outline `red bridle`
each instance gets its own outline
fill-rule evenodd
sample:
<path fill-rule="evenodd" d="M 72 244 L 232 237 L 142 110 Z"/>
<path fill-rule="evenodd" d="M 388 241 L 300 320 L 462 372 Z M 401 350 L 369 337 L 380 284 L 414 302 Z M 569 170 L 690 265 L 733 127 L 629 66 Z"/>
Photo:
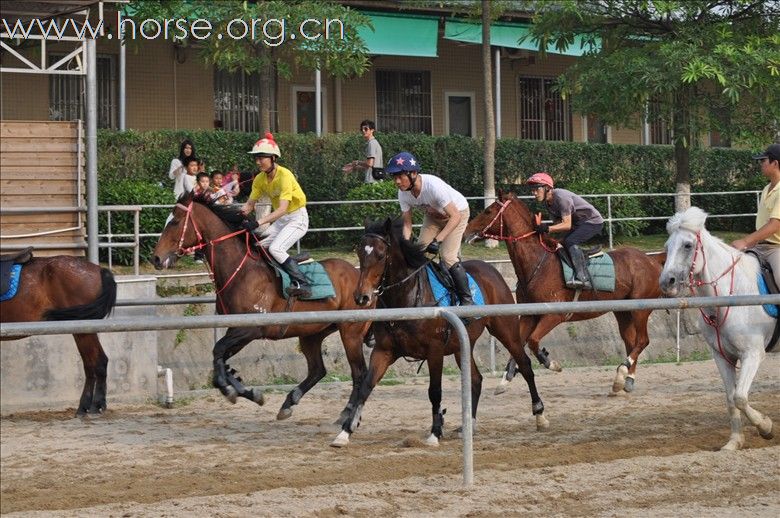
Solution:
<path fill-rule="evenodd" d="M 246 253 L 235 270 L 222 287 L 217 290 L 216 294 L 217 298 L 223 306 L 223 312 L 226 312 L 223 304 L 219 295 L 229 286 L 246 262 L 248 258 L 258 259 L 258 257 L 253 255 L 251 251 L 250 240 L 250 234 L 247 230 L 243 229 L 229 233 L 213 240 L 205 240 L 196 223 L 192 216 L 193 201 L 186 205 L 178 203 L 175 206 L 183 210 L 186 214 L 181 234 L 178 242 L 177 255 L 182 256 L 211 245 L 210 258 L 207 265 L 209 269 L 209 275 L 212 281 L 215 282 L 213 265 L 215 265 L 216 258 L 215 253 L 216 245 L 237 235 L 245 234 Z M 191 221 L 193 229 L 198 239 L 197 244 L 191 247 L 183 248 L 183 244 L 188 227 Z"/>
<path fill-rule="evenodd" d="M 718 289 L 718 281 L 730 272 L 731 274 L 729 296 L 733 295 L 735 274 L 735 267 L 742 257 L 742 254 L 735 258 L 730 266 L 713 280 L 706 282 L 694 278 L 694 269 L 696 260 L 700 249 L 703 260 L 702 271 L 706 270 L 706 256 L 704 253 L 700 232 L 697 232 L 696 237 L 697 241 L 692 262 L 689 272 L 689 288 L 691 292 L 695 292 L 696 288 L 709 285 L 714 290 L 715 296 L 719 296 Z M 721 308 L 717 308 L 715 314 L 711 316 L 707 315 L 702 307 L 699 310 L 705 323 L 709 325 L 715 329 L 716 333 L 718 349 L 722 357 L 728 361 L 732 366 L 737 367 L 724 353 L 721 343 L 720 332 L 720 328 L 725 322 L 731 308 L 730 306 L 725 309 L 722 320 L 718 318 L 718 313 Z"/>
<path fill-rule="evenodd" d="M 555 253 L 555 249 L 550 249 L 544 241 L 542 235 L 533 230 L 518 236 L 508 236 L 504 235 L 504 222 L 503 213 L 514 199 L 508 199 L 500 204 L 501 206 L 494 218 L 478 233 L 481 237 L 500 241 L 511 242 L 519 241 L 538 233 L 540 243 L 543 248 L 550 253 Z M 487 230 L 494 225 L 498 219 L 499 233 L 498 235 L 488 233 Z M 538 226 L 541 222 L 541 215 L 537 213 L 534 217 L 534 223 Z"/>

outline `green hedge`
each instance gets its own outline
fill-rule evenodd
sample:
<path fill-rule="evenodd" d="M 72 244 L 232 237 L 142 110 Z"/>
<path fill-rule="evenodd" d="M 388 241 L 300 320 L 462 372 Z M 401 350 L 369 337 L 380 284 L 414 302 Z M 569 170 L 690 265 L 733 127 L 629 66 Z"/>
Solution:
<path fill-rule="evenodd" d="M 584 194 L 611 193 L 657 193 L 674 191 L 674 155 L 672 146 L 611 145 L 500 139 L 496 148 L 496 187 L 526 194 L 521 184 L 533 172 L 545 170 L 551 173 L 559 186 Z M 180 141 L 188 137 L 195 143 L 198 156 L 206 161 L 207 170 L 227 170 L 236 162 L 242 172 L 254 171 L 256 167 L 247 152 L 258 138 L 257 134 L 217 131 L 161 131 L 145 132 L 100 130 L 98 134 L 100 204 L 158 203 L 172 199 L 172 182 L 167 175 L 171 159 L 178 155 Z M 327 135 L 319 139 L 311 134 L 276 134 L 282 153 L 280 163 L 295 171 L 310 201 L 396 198 L 391 182 L 364 186 L 361 173 L 346 175 L 340 171 L 343 164 L 362 157 L 364 141 L 358 134 Z M 466 196 L 482 196 L 482 140 L 457 136 L 437 137 L 419 134 L 381 134 L 377 136 L 387 158 L 404 149 L 418 156 L 424 172 L 438 175 Z M 757 171 L 748 151 L 725 149 L 693 150 L 691 160 L 692 191 L 698 192 L 760 189 L 766 182 Z M 324 206 L 310 206 L 311 227 L 361 226 L 365 215 L 373 218 L 398 214 L 397 204 Z M 613 199 L 613 215 L 658 216 L 667 217 L 673 213 L 673 200 L 644 197 Z M 751 195 L 693 198 L 694 203 L 713 213 L 746 213 L 755 211 L 755 197 Z M 345 243 L 354 238 L 354 232 L 330 233 L 308 233 L 304 245 L 311 246 Z M 664 221 L 624 222 L 616 227 L 617 233 L 663 232 Z M 711 228 L 748 231 L 752 223 L 748 218 L 730 219 L 712 219 Z M 142 232 L 160 232 L 168 213 L 159 211 L 143 223 Z M 606 214 L 606 203 L 597 200 L 595 204 Z M 472 201 L 472 211 L 479 210 L 482 203 Z"/>

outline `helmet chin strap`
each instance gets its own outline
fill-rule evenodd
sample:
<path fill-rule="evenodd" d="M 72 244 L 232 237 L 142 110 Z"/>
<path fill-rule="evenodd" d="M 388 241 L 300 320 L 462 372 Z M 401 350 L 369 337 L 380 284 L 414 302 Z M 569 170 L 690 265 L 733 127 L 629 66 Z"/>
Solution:
<path fill-rule="evenodd" d="M 412 177 L 412 172 L 406 172 L 406 175 L 410 182 L 410 187 L 404 190 L 408 192 L 411 191 L 414 187 L 416 181 L 416 177 L 414 180 Z"/>

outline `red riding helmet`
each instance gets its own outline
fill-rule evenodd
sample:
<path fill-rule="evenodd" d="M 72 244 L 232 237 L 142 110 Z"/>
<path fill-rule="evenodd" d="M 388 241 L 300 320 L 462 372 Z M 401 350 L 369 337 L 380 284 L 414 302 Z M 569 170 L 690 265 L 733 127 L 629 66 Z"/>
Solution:
<path fill-rule="evenodd" d="M 554 184 L 553 180 L 551 176 L 545 172 L 539 172 L 532 175 L 526 182 L 527 185 L 542 185 L 546 186 L 550 188 L 554 188 Z"/>

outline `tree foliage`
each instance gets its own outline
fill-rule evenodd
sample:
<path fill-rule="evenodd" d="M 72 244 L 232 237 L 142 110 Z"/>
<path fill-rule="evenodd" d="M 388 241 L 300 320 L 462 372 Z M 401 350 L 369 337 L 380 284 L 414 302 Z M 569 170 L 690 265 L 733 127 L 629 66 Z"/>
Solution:
<path fill-rule="evenodd" d="M 678 184 L 689 184 L 689 150 L 706 130 L 716 130 L 740 144 L 758 147 L 780 136 L 780 16 L 780 2 L 747 0 L 546 0 L 531 3 L 536 12 L 532 33 L 542 53 L 550 42 L 560 49 L 573 45 L 576 36 L 584 37 L 586 54 L 559 78 L 559 88 L 564 95 L 571 97 L 573 109 L 581 113 L 594 114 L 607 124 L 634 127 L 641 123 L 649 100 L 660 108 L 647 113 L 650 119 L 662 119 L 669 123 L 676 150 Z"/>

